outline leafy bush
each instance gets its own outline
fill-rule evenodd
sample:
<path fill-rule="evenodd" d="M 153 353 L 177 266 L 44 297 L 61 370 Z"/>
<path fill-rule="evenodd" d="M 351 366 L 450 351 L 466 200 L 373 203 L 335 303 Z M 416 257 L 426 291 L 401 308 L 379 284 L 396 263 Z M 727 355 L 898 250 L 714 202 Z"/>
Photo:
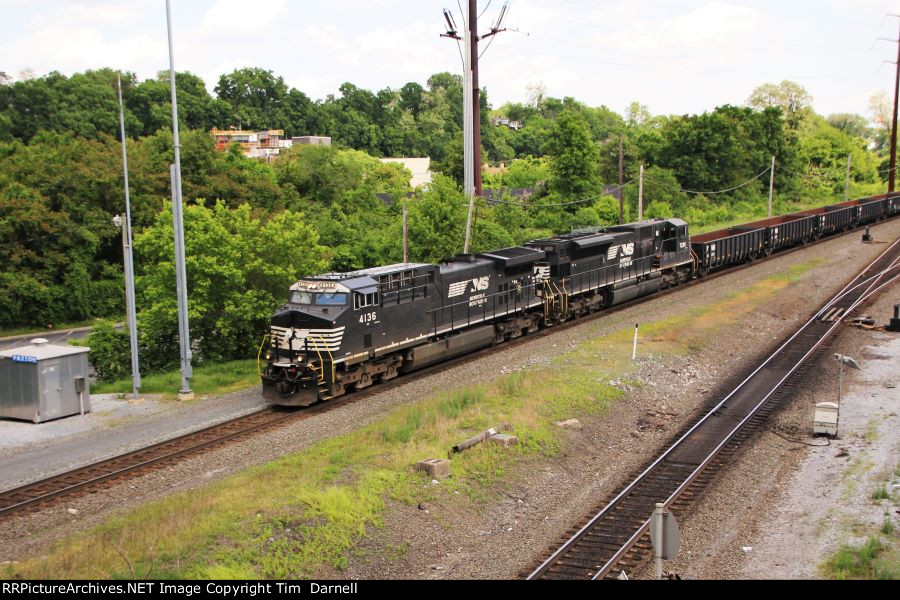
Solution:
<path fill-rule="evenodd" d="M 93 329 L 85 343 L 90 349 L 89 360 L 101 381 L 110 382 L 131 377 L 131 359 L 129 337 L 127 331 L 116 330 L 110 321 L 101 321 Z"/>

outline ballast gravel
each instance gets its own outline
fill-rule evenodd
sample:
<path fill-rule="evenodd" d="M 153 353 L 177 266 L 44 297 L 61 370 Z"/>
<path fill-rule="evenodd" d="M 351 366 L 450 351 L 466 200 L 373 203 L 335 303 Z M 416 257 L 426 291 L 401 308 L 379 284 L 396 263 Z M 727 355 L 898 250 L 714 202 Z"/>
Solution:
<path fill-rule="evenodd" d="M 371 530 L 352 554 L 347 570 L 321 573 L 322 577 L 361 578 L 515 578 L 536 564 L 577 524 L 593 511 L 709 400 L 711 393 L 750 366 L 870 259 L 885 248 L 880 244 L 860 244 L 858 232 L 775 258 L 596 320 L 509 348 L 503 348 L 479 361 L 456 366 L 239 443 L 230 445 L 168 468 L 36 513 L 8 519 L 0 530 L 0 562 L 44 553 L 50 543 L 104 521 L 112 514 L 179 491 L 188 490 L 371 423 L 395 407 L 411 404 L 432 394 L 469 383 L 489 381 L 511 370 L 546 365 L 550 358 L 569 351 L 583 341 L 593 339 L 640 322 L 650 322 L 678 315 L 696 306 L 720 300 L 775 273 L 787 272 L 792 266 L 819 262 L 805 277 L 781 290 L 767 306 L 720 332 L 700 351 L 685 357 L 639 356 L 638 369 L 644 387 L 632 390 L 603 418 L 581 418 L 582 429 L 564 429 L 565 449 L 558 457 L 536 461 L 517 471 L 476 505 L 452 498 L 423 508 L 392 504 L 385 513 L 383 528 Z M 877 240 L 895 240 L 900 232 L 900 222 L 891 222 L 871 228 Z"/>

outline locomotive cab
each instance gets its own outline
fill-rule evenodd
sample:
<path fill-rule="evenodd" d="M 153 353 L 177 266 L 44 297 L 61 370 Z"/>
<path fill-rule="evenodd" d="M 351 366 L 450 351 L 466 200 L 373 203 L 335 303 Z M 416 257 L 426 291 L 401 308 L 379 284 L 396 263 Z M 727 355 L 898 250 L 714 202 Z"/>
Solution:
<path fill-rule="evenodd" d="M 264 396 L 270 403 L 287 406 L 308 406 L 320 400 L 342 395 L 348 389 L 368 387 L 376 379 L 390 379 L 399 372 L 399 365 L 390 359 L 376 360 L 399 349 L 400 344 L 386 342 L 386 331 L 405 333 L 410 344 L 426 335 L 429 328 L 426 320 L 409 319 L 410 312 L 425 314 L 431 306 L 423 307 L 430 299 L 429 286 L 433 285 L 435 267 L 428 265 L 402 264 L 349 273 L 330 273 L 299 281 L 290 289 L 288 302 L 272 318 L 265 367 L 261 373 Z"/>

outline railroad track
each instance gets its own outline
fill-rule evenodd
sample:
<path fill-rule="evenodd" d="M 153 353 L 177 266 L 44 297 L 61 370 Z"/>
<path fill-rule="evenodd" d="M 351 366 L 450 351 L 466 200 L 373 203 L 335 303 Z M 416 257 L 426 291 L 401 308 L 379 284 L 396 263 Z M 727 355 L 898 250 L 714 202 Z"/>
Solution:
<path fill-rule="evenodd" d="M 37 512 L 62 500 L 87 493 L 93 493 L 154 470 L 170 466 L 176 462 L 274 428 L 340 407 L 351 402 L 358 402 L 373 394 L 383 392 L 402 385 L 415 378 L 480 359 L 492 352 L 494 348 L 488 348 L 472 354 L 449 360 L 381 384 L 298 411 L 288 411 L 269 408 L 144 448 L 97 462 L 16 488 L 0 492 L 0 521 L 23 512 Z M 509 348 L 630 308 L 647 300 L 661 297 L 749 267 L 749 263 L 719 271 L 650 296 L 636 299 L 602 311 L 557 325 L 506 343 L 502 347 Z M 811 246 L 801 246 L 779 252 L 779 257 Z M 832 237 L 815 243 L 822 243 Z"/>
<path fill-rule="evenodd" d="M 613 569 L 631 571 L 652 553 L 649 535 L 650 516 L 657 502 L 661 502 L 676 515 L 686 510 L 745 441 L 762 428 L 770 415 L 787 399 L 793 397 L 810 369 L 823 354 L 831 334 L 863 303 L 885 287 L 900 279 L 900 240 L 899 239 L 809 319 L 807 323 L 785 342 L 732 391 L 697 418 L 676 436 L 675 442 L 660 452 L 638 476 L 624 487 L 597 513 L 587 518 L 581 526 L 573 528 L 558 548 L 528 575 L 526 579 L 591 579 L 614 578 Z"/>
<path fill-rule="evenodd" d="M 0 493 L 0 518 L 24 511 L 35 512 L 64 497 L 71 497 L 82 493 L 95 492 L 104 487 L 115 485 L 127 478 L 169 465 L 187 455 L 191 455 L 275 426 L 293 418 L 293 414 L 273 409 L 265 409 L 260 411 L 121 455 Z"/>

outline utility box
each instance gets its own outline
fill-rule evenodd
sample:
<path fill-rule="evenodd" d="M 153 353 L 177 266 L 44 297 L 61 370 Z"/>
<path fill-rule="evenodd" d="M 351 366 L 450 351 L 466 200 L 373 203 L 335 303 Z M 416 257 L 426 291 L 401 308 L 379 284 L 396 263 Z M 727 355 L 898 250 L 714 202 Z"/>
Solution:
<path fill-rule="evenodd" d="M 833 437 L 837 436 L 839 410 L 839 405 L 834 402 L 825 402 L 816 404 L 814 417 L 813 430 L 813 434 L 823 434 Z"/>
<path fill-rule="evenodd" d="M 35 339 L 30 345 L 0 352 L 0 418 L 6 418 L 30 421 L 37 423 L 78 414 L 90 412 L 88 352 L 90 348 L 52 345 L 43 339 Z"/>

